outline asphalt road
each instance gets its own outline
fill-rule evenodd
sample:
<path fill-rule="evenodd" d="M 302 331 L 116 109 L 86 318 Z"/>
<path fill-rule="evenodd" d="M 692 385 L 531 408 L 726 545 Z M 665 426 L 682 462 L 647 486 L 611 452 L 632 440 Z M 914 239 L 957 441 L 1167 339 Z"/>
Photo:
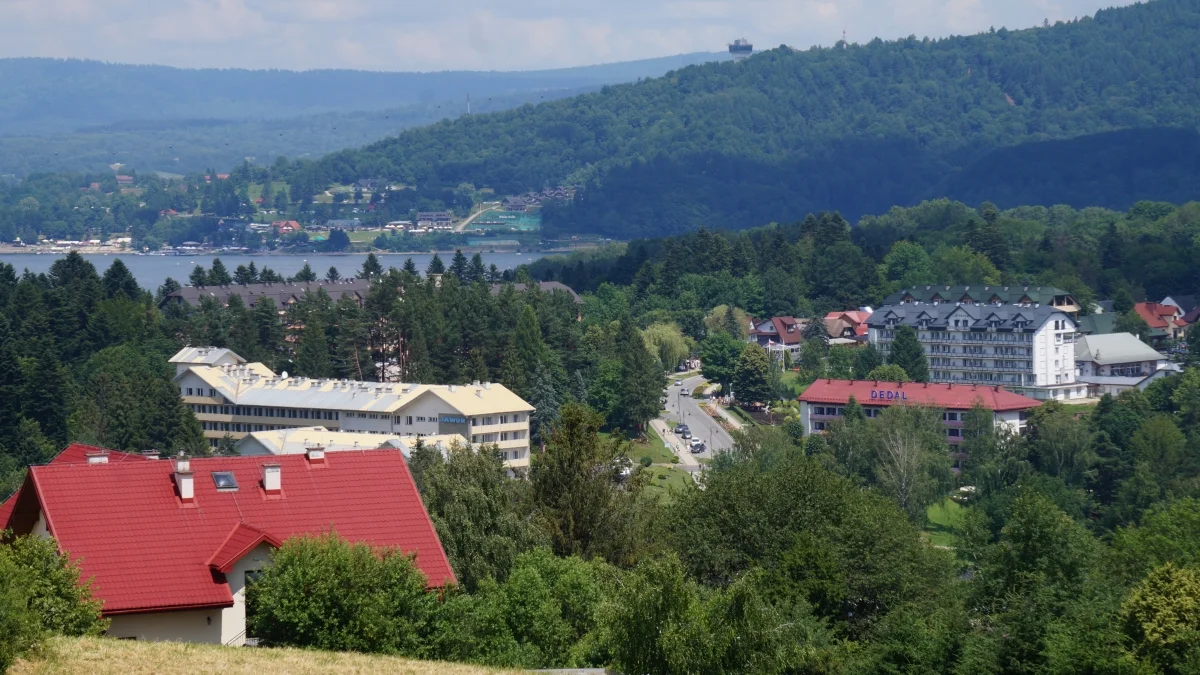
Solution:
<path fill-rule="evenodd" d="M 696 457 L 710 457 L 714 451 L 732 448 L 732 438 L 716 421 L 700 408 L 700 401 L 680 394 L 683 388 L 690 390 L 706 381 L 701 377 L 697 376 L 685 380 L 682 386 L 669 386 L 666 406 L 667 413 L 661 418 L 673 429 L 680 422 L 687 424 L 693 436 L 699 438 L 707 447 L 707 451 Z M 663 438 L 670 445 L 677 440 L 672 433 L 669 438 Z"/>

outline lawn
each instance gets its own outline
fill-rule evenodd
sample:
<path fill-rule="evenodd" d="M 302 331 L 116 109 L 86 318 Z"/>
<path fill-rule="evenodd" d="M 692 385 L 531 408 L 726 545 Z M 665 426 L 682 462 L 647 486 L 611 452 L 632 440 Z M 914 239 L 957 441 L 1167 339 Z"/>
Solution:
<path fill-rule="evenodd" d="M 800 373 L 793 371 L 784 371 L 781 376 L 781 384 L 793 391 L 794 397 L 800 396 L 808 386 L 802 382 Z"/>
<path fill-rule="evenodd" d="M 363 243 L 372 244 L 378 236 L 386 233 L 382 230 L 359 230 L 346 233 L 352 243 Z"/>
<path fill-rule="evenodd" d="M 412 660 L 395 657 L 294 649 L 228 647 L 170 642 L 156 642 L 94 638 L 58 638 L 50 640 L 45 650 L 28 660 L 19 661 L 8 671 L 12 675 L 66 675 L 78 673 L 101 675 L 148 675 L 160 673 L 213 673 L 259 675 L 264 673 L 325 674 L 394 673 L 400 675 L 482 675 L 518 672 L 468 665 Z"/>
<path fill-rule="evenodd" d="M 663 496 L 666 501 L 670 502 L 672 491 L 679 492 L 685 489 L 692 481 L 687 472 L 679 468 L 654 466 L 645 469 L 651 476 L 646 489 L 650 494 Z"/>
<path fill-rule="evenodd" d="M 931 505 L 927 510 L 927 521 L 924 533 L 934 546 L 953 548 L 955 540 L 953 528 L 962 522 L 964 513 L 962 508 L 958 503 L 947 497 L 942 502 Z"/>
<path fill-rule="evenodd" d="M 675 456 L 666 446 L 664 442 L 654 430 L 651 428 L 647 430 L 646 438 L 632 441 L 627 455 L 636 465 L 642 457 L 649 456 L 653 464 L 676 464 Z M 608 437 L 608 434 L 602 434 L 602 437 Z"/>

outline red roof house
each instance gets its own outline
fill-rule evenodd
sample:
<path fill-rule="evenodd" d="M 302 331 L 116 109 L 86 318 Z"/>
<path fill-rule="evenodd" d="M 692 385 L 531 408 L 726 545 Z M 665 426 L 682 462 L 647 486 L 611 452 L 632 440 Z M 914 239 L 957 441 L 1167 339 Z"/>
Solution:
<path fill-rule="evenodd" d="M 59 461 L 32 468 L 0 528 L 11 527 L 16 535 L 32 533 L 54 536 L 60 548 L 79 562 L 83 578 L 92 578 L 94 595 L 104 601 L 103 613 L 113 621 L 108 634 L 115 637 L 234 644 L 245 643 L 245 579 L 269 562 L 270 551 L 292 536 L 335 532 L 346 540 L 411 552 L 432 588 L 455 582 L 454 574 L 400 452 L 379 450 L 337 453 L 326 458 L 323 452 L 281 456 L 227 457 L 125 462 L 118 453 L 109 453 L 107 462 L 94 456 L 84 463 Z"/>
<path fill-rule="evenodd" d="M 272 223 L 273 229 L 280 235 L 300 232 L 302 228 L 298 221 L 292 220 L 286 221 L 276 221 Z"/>
<path fill-rule="evenodd" d="M 749 341 L 772 350 L 785 350 L 796 351 L 802 341 L 802 335 L 804 328 L 808 323 L 808 319 L 798 319 L 788 316 L 782 317 L 773 317 L 767 320 L 753 321 L 749 333 Z"/>
<path fill-rule="evenodd" d="M 867 335 L 869 331 L 867 322 L 872 312 L 856 311 L 829 312 L 824 318 L 827 334 L 832 338 L 856 339 Z"/>
<path fill-rule="evenodd" d="M 132 461 L 141 461 L 149 458 L 141 455 L 119 452 L 79 443 L 72 443 L 51 460 L 49 464 L 87 464 L 89 456 L 105 455 L 108 462 Z M 19 487 L 17 491 L 0 504 L 0 530 L 4 529 L 11 513 L 21 492 Z"/>
<path fill-rule="evenodd" d="M 1183 319 L 1183 313 L 1177 305 L 1166 305 L 1156 302 L 1135 303 L 1134 310 L 1149 326 L 1154 337 L 1173 339 L 1179 339 L 1183 337 L 1187 324 Z"/>
<path fill-rule="evenodd" d="M 1014 431 L 1023 431 L 1027 411 L 1042 405 L 1040 401 L 1008 391 L 998 386 L 962 385 L 935 383 L 902 383 L 865 380 L 861 381 L 821 379 L 809 386 L 799 398 L 801 405 L 801 419 L 808 433 L 824 431 L 829 423 L 842 416 L 852 396 L 870 418 L 876 416 L 882 408 L 899 404 L 922 405 L 943 410 L 943 421 L 947 428 L 947 441 L 957 443 L 961 437 L 964 413 L 978 404 L 993 413 L 994 421 L 997 425 L 1005 425 Z"/>

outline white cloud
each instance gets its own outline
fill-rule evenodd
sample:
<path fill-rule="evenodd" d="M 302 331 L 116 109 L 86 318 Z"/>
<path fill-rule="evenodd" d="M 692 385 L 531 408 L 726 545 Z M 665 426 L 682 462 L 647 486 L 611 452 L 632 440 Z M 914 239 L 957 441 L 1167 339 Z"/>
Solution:
<path fill-rule="evenodd" d="M 992 26 L 1016 28 L 1093 13 L 1113 0 L 607 0 L 603 2 L 573 0 L 196 0 L 0 0 L 0 56 L 56 56 L 195 67 L 290 68 L 362 68 L 384 70 L 499 69 L 548 68 L 659 56 L 696 51 L 719 51 L 734 37 L 745 37 L 761 47 L 831 45 L 847 30 L 851 42 L 980 32 Z"/>

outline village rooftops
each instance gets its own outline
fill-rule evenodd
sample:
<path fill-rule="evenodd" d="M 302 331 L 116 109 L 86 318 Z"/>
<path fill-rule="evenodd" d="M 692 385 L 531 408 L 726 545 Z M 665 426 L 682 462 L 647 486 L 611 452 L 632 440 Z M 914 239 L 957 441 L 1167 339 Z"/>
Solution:
<path fill-rule="evenodd" d="M 1027 410 L 1038 407 L 1042 402 L 1008 391 L 1001 387 L 931 383 L 905 383 L 863 380 L 862 381 L 818 379 L 798 398 L 805 403 L 846 405 L 852 396 L 862 406 L 887 406 L 899 404 L 924 405 L 946 410 L 966 410 L 978 405 L 994 412 Z"/>

